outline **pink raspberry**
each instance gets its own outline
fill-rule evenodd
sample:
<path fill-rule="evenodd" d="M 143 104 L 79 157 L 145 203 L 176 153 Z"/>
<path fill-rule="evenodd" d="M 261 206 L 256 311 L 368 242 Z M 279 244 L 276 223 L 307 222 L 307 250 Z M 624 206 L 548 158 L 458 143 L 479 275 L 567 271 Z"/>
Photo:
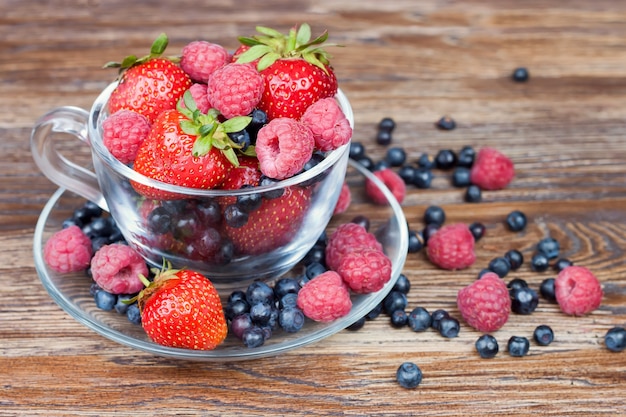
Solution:
<path fill-rule="evenodd" d="M 385 185 L 400 204 L 403 202 L 406 192 L 406 185 L 404 181 L 396 172 L 389 168 L 385 168 L 372 173 Z M 376 204 L 384 205 L 388 204 L 388 200 L 378 186 L 371 179 L 366 179 L 365 190 L 369 198 Z"/>
<path fill-rule="evenodd" d="M 347 210 L 351 202 L 351 192 L 348 185 L 345 181 L 342 186 L 338 200 L 333 211 L 333 215 L 341 214 Z"/>
<path fill-rule="evenodd" d="M 248 115 L 254 109 L 261 99 L 264 89 L 264 82 L 262 77 L 258 71 L 250 64 L 244 64 L 230 63 L 220 68 L 213 73 L 209 79 L 207 86 L 207 92 L 208 100 L 225 118 L 229 119 L 238 116 Z"/>
<path fill-rule="evenodd" d="M 128 110 L 123 109 L 112 114 L 102 123 L 103 131 L 103 143 L 113 156 L 125 165 L 133 162 L 141 145 L 150 132 L 150 123 L 146 117 L 138 113 Z"/>
<path fill-rule="evenodd" d="M 428 239 L 427 246 L 427 253 L 431 262 L 441 268 L 449 270 L 457 270 L 464 269 L 472 265 L 476 258 L 474 250 L 474 246 L 475 240 L 468 226 L 464 224 L 459 223 L 443 226 L 438 230 Z"/>
<path fill-rule="evenodd" d="M 89 267 L 91 258 L 93 253 L 91 241 L 76 224 L 71 226 L 56 232 L 47 240 L 44 246 L 43 253 L 44 260 L 49 267 L 55 271 L 61 273 L 66 273 L 82 271 Z"/>
<path fill-rule="evenodd" d="M 589 313 L 596 309 L 600 306 L 603 295 L 603 291 L 600 283 L 596 276 L 587 268 L 580 266 L 570 266 L 563 269 L 558 275 L 555 280 L 555 291 L 556 299 L 562 311 L 569 315 L 581 316 Z"/>
<path fill-rule="evenodd" d="M 496 149 L 488 147 L 485 147 L 480 149 L 476 156 L 475 160 L 470 172 L 470 179 L 471 183 L 476 185 L 482 189 L 487 190 L 496 190 L 504 188 L 511 182 L 515 175 L 514 164 L 509 158 Z"/>
<path fill-rule="evenodd" d="M 316 148 L 324 152 L 334 150 L 344 145 L 349 142 L 352 136 L 352 129 L 348 120 L 334 98 L 323 98 L 309 106 L 301 118 L 302 122 L 311 129 L 315 142 Z"/>
<path fill-rule="evenodd" d="M 507 287 L 504 281 L 496 274 L 492 272 L 488 272 L 479 279 L 459 291 L 457 295 L 457 306 L 464 320 L 472 327 L 481 332 L 492 332 L 501 328 L 508 320 L 511 310 L 511 301 Z"/>
<path fill-rule="evenodd" d="M 343 256 L 339 265 L 337 271 L 349 288 L 356 293 L 364 294 L 378 291 L 391 279 L 392 266 L 391 262 L 387 256 L 380 250 L 369 248 L 352 251 Z"/>
<path fill-rule="evenodd" d="M 311 157 L 314 147 L 314 140 L 310 129 L 300 122 L 294 119 L 284 117 L 273 119 L 259 130 L 256 143 L 256 150 L 261 172 L 268 177 L 279 180 L 291 177 L 300 172 Z"/>
<path fill-rule="evenodd" d="M 197 83 L 194 83 L 189 89 L 196 106 L 201 113 L 206 114 L 211 107 L 211 105 L 208 99 L 207 90 L 206 85 Z M 184 109 L 184 102 L 181 102 Z"/>
<path fill-rule="evenodd" d="M 339 274 L 333 271 L 326 271 L 304 284 L 298 293 L 297 300 L 297 305 L 303 312 L 306 317 L 319 322 L 330 322 L 346 315 L 350 312 L 352 305 L 349 291 Z"/>
<path fill-rule="evenodd" d="M 191 79 L 197 82 L 207 83 L 210 76 L 218 69 L 230 62 L 230 56 L 227 50 L 223 47 L 219 45 L 204 41 L 193 41 L 186 45 L 182 50 L 181 54 L 180 67 L 189 75 Z"/>
<path fill-rule="evenodd" d="M 140 274 L 144 276 L 148 276 L 148 269 L 145 261 L 138 253 L 128 246 L 124 244 L 114 243 L 102 247 L 95 253 L 91 262 L 91 269 L 94 281 L 103 289 L 114 294 L 133 294 L 142 290 L 145 286 L 139 278 Z"/>
<path fill-rule="evenodd" d="M 339 225 L 329 237 L 325 251 L 325 260 L 328 267 L 332 270 L 336 271 L 339 267 L 342 257 L 354 250 L 360 250 L 368 248 L 372 248 L 382 252 L 383 249 L 381 243 L 377 241 L 376 237 L 370 233 L 361 225 L 354 223 L 347 223 Z"/>

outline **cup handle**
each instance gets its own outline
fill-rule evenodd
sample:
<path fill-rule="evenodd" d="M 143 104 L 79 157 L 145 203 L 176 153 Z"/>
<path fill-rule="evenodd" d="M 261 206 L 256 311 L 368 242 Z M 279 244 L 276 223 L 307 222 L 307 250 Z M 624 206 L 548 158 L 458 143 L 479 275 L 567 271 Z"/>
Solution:
<path fill-rule="evenodd" d="M 54 109 L 40 117 L 36 123 L 31 133 L 31 150 L 34 161 L 44 175 L 53 182 L 93 202 L 108 212 L 107 205 L 99 186 L 96 174 L 92 171 L 73 162 L 60 153 L 57 144 L 67 143 L 69 136 L 73 136 L 89 146 L 88 131 L 88 123 L 89 113 L 83 109 L 76 107 L 67 106 Z"/>

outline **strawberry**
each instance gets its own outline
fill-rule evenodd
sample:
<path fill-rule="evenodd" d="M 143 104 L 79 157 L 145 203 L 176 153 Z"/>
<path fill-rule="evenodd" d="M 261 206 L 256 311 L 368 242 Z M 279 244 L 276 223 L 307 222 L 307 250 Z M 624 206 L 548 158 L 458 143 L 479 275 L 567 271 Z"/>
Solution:
<path fill-rule="evenodd" d="M 121 63 L 111 62 L 105 64 L 105 68 L 119 68 L 121 73 L 119 84 L 112 93 L 109 100 L 109 109 L 111 113 L 122 109 L 131 110 L 145 116 L 152 124 L 159 114 L 166 110 L 174 109 L 184 93 L 192 84 L 191 78 L 171 59 L 160 58 L 169 43 L 166 34 L 162 34 L 154 41 L 149 55 L 139 58 L 132 56 L 126 57 Z"/>
<path fill-rule="evenodd" d="M 250 48 L 239 48 L 236 55 L 239 63 L 255 62 L 265 82 L 264 92 L 258 107 L 267 113 L 269 119 L 284 117 L 299 119 L 310 105 L 323 98 L 332 97 L 337 93 L 337 80 L 329 61 L 330 56 L 321 46 L 328 38 L 327 31 L 311 41 L 311 30 L 309 24 L 303 24 L 298 28 L 292 28 L 287 36 L 273 29 L 260 26 L 256 28 L 260 34 L 253 37 L 239 37 L 240 43 Z"/>
<path fill-rule="evenodd" d="M 205 115 L 197 109 L 190 92 L 184 94 L 184 104 L 173 110 L 166 110 L 157 117 L 148 136 L 144 141 L 138 151 L 133 168 L 139 173 L 162 182 L 185 187 L 208 189 L 214 188 L 222 184 L 233 166 L 239 165 L 235 149 L 241 147 L 230 140 L 227 133 L 240 131 L 249 123 L 251 118 L 247 116 L 235 117 L 220 124 L 216 110 L 211 110 Z M 157 199 L 177 199 L 177 195 L 134 182 L 133 187 L 141 194 L 147 197 Z"/>
<path fill-rule="evenodd" d="M 179 270 L 165 268 L 159 271 L 151 284 L 145 277 L 141 277 L 147 287 L 140 292 L 137 299 L 141 314 L 141 324 L 148 336 L 155 342 L 164 346 L 200 350 L 209 350 L 213 349 L 223 342 L 226 337 L 228 329 L 219 295 L 212 283 L 200 273 L 186 269 Z"/>
<path fill-rule="evenodd" d="M 262 174 L 259 168 L 259 162 L 257 158 L 250 156 L 242 155 L 244 156 L 239 157 L 239 166 L 231 170 L 228 176 L 219 188 L 233 190 L 239 189 L 245 186 L 258 186 Z"/>

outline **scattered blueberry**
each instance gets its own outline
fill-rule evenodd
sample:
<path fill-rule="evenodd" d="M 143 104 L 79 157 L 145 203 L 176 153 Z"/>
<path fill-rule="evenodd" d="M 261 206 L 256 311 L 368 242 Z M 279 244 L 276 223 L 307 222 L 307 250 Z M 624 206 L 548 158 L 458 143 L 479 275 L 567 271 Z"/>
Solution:
<path fill-rule="evenodd" d="M 439 150 L 435 157 L 435 163 L 437 168 L 443 170 L 447 170 L 453 168 L 456 164 L 457 158 L 456 154 L 453 150 L 449 149 L 443 149 Z"/>
<path fill-rule="evenodd" d="M 400 147 L 389 147 L 386 153 L 385 159 L 388 164 L 393 167 L 397 167 L 401 166 L 405 163 L 407 155 L 404 149 Z"/>
<path fill-rule="evenodd" d="M 351 221 L 351 223 L 359 224 L 360 225 L 367 231 L 369 231 L 370 227 L 370 220 L 368 217 L 361 215 L 356 215 Z"/>
<path fill-rule="evenodd" d="M 371 310 L 365 315 L 366 320 L 373 320 L 379 316 L 382 313 L 383 309 L 383 303 L 381 302 Z"/>
<path fill-rule="evenodd" d="M 605 345 L 610 351 L 615 352 L 620 352 L 626 350 L 626 330 L 624 327 L 616 326 L 607 331 L 604 338 Z"/>
<path fill-rule="evenodd" d="M 380 145 L 385 146 L 389 145 L 392 141 L 392 135 L 391 131 L 383 130 L 379 130 L 377 133 L 376 138 L 376 142 Z"/>
<path fill-rule="evenodd" d="M 266 335 L 260 327 L 256 326 L 252 326 L 243 331 L 241 339 L 246 347 L 251 348 L 255 348 L 259 347 L 263 345 L 265 341 Z"/>
<path fill-rule="evenodd" d="M 278 318 L 279 326 L 285 331 L 289 333 L 294 333 L 299 331 L 303 326 L 305 322 L 305 317 L 303 313 L 299 308 L 295 307 L 289 307 L 280 311 Z"/>
<path fill-rule="evenodd" d="M 448 338 L 452 338 L 457 337 L 460 331 L 460 324 L 458 320 L 453 317 L 449 316 L 447 317 L 443 317 L 439 322 L 438 330 L 441 336 Z"/>
<path fill-rule="evenodd" d="M 496 338 L 489 334 L 485 334 L 480 336 L 475 343 L 475 347 L 477 351 L 481 358 L 487 359 L 495 357 L 499 351 L 499 346 Z"/>
<path fill-rule="evenodd" d="M 306 276 L 309 280 L 314 278 L 322 274 L 327 271 L 327 269 L 325 265 L 319 262 L 313 262 L 305 267 L 305 274 Z"/>
<path fill-rule="evenodd" d="M 515 210 L 507 215 L 506 222 L 507 225 L 510 230 L 516 232 L 524 230 L 527 224 L 527 219 L 524 213 L 518 210 Z"/>
<path fill-rule="evenodd" d="M 351 331 L 355 331 L 359 330 L 365 325 L 366 319 L 365 317 L 362 317 L 347 327 L 346 328 L 346 329 Z"/>
<path fill-rule="evenodd" d="M 415 364 L 411 362 L 403 362 L 397 370 L 396 375 L 396 379 L 399 384 L 403 387 L 409 389 L 415 388 L 421 383 L 423 376 L 421 369 Z"/>
<path fill-rule="evenodd" d="M 552 328 L 546 325 L 540 325 L 535 328 L 533 333 L 533 337 L 536 343 L 542 346 L 546 346 L 550 344 L 554 339 L 554 334 Z"/>
<path fill-rule="evenodd" d="M 507 347 L 510 356 L 517 357 L 521 357 L 527 355 L 529 350 L 530 345 L 529 341 L 526 337 L 518 336 L 512 336 L 508 341 Z"/>
<path fill-rule="evenodd" d="M 389 315 L 393 314 L 394 311 L 399 310 L 404 310 L 407 306 L 408 302 L 406 294 L 399 291 L 390 291 L 388 295 L 384 298 L 383 303 L 383 308 L 385 312 Z"/>
<path fill-rule="evenodd" d="M 442 319 L 450 317 L 448 312 L 446 310 L 442 309 L 436 309 L 431 315 L 431 327 L 436 330 L 439 331 L 441 322 Z"/>
<path fill-rule="evenodd" d="M 411 287 L 411 283 L 410 281 L 405 274 L 401 273 L 398 278 L 392 289 L 392 291 L 398 291 L 402 293 L 407 294 L 409 293 Z"/>
<path fill-rule="evenodd" d="M 537 245 L 537 251 L 544 254 L 549 260 L 557 258 L 559 254 L 560 248 L 559 242 L 553 238 L 549 237 L 541 240 Z"/>
<path fill-rule="evenodd" d="M 512 250 L 507 251 L 504 256 L 507 261 L 509 262 L 510 268 L 513 271 L 517 270 L 523 263 L 524 259 L 523 255 L 520 251 L 515 249 L 510 249 Z"/>
<path fill-rule="evenodd" d="M 529 78 L 529 71 L 524 67 L 518 67 L 513 71 L 512 75 L 512 79 L 516 82 L 526 82 Z"/>
<path fill-rule="evenodd" d="M 395 309 L 392 314 L 391 312 L 390 319 L 391 323 L 393 327 L 400 328 L 406 326 L 408 318 L 406 313 L 404 310 L 400 309 Z"/>
<path fill-rule="evenodd" d="M 553 267 L 556 272 L 560 272 L 561 271 L 565 268 L 574 264 L 571 260 L 564 258 L 560 258 L 555 262 Z"/>
<path fill-rule="evenodd" d="M 418 232 L 414 230 L 409 230 L 408 237 L 408 253 L 416 253 L 423 249 L 424 243 L 422 235 Z"/>
<path fill-rule="evenodd" d="M 430 188 L 432 183 L 433 177 L 432 171 L 429 169 L 421 168 L 417 168 L 415 171 L 413 181 L 413 185 L 420 189 L 426 189 Z"/>
<path fill-rule="evenodd" d="M 94 296 L 96 306 L 100 309 L 108 311 L 113 310 L 115 305 L 117 301 L 117 295 L 111 293 L 102 289 L 101 289 L 96 292 Z"/>
<path fill-rule="evenodd" d="M 363 156 L 362 158 L 356 159 L 357 162 L 361 164 L 364 168 L 370 171 L 372 171 L 374 167 L 374 163 L 372 159 L 371 158 L 367 156 Z"/>
<path fill-rule="evenodd" d="M 514 313 L 519 314 L 526 315 L 531 314 L 535 310 L 538 305 L 538 297 L 537 292 L 533 289 L 529 287 L 521 287 L 510 290 L 511 302 L 511 309 Z"/>
<path fill-rule="evenodd" d="M 484 224 L 479 222 L 474 222 L 469 225 L 470 232 L 471 232 L 473 236 L 475 241 L 479 241 L 485 234 L 486 230 L 486 228 Z"/>
<path fill-rule="evenodd" d="M 360 142 L 356 141 L 352 141 L 350 144 L 349 151 L 349 158 L 353 159 L 354 160 L 358 160 L 366 156 L 366 150 L 364 145 Z"/>
<path fill-rule="evenodd" d="M 477 276 L 478 279 L 482 278 L 485 274 L 489 273 L 493 273 L 494 272 L 487 268 L 482 268 L 484 269 L 480 270 Z"/>
<path fill-rule="evenodd" d="M 435 124 L 438 129 L 443 130 L 452 130 L 456 128 L 456 123 L 451 117 L 447 116 L 443 116 Z"/>
<path fill-rule="evenodd" d="M 461 188 L 462 187 L 466 187 L 471 184 L 470 177 L 470 170 L 466 167 L 458 166 L 453 170 L 452 177 L 452 182 L 453 186 Z"/>
<path fill-rule="evenodd" d="M 433 157 L 430 155 L 426 153 L 422 153 L 418 159 L 417 162 L 418 167 L 428 170 L 432 170 L 436 167 L 436 163 Z"/>
<path fill-rule="evenodd" d="M 391 118 L 389 117 L 385 117 L 380 120 L 380 121 L 378 125 L 378 129 L 380 130 L 387 131 L 392 131 L 395 129 L 396 125 L 395 121 Z"/>
<path fill-rule="evenodd" d="M 409 313 L 408 318 L 408 325 L 413 331 L 418 332 L 424 331 L 430 328 L 432 323 L 432 318 L 429 312 L 425 308 L 421 307 L 416 307 Z"/>
<path fill-rule="evenodd" d="M 514 278 L 507 283 L 507 287 L 509 290 L 509 292 L 516 289 L 529 287 L 528 286 L 528 282 L 523 279 L 519 278 Z"/>
<path fill-rule="evenodd" d="M 414 166 L 410 165 L 406 164 L 408 165 L 404 165 L 398 170 L 398 174 L 403 180 L 407 185 L 414 185 L 416 168 Z"/>
<path fill-rule="evenodd" d="M 482 190 L 478 186 L 474 184 L 471 184 L 466 188 L 464 196 L 464 200 L 469 203 L 476 203 L 481 201 L 482 199 Z"/>
<path fill-rule="evenodd" d="M 422 237 L 425 245 L 427 245 L 428 241 L 428 240 L 433 234 L 437 232 L 437 231 L 440 227 L 439 225 L 432 223 L 426 225 L 422 231 Z"/>
<path fill-rule="evenodd" d="M 548 269 L 549 265 L 549 260 L 547 256 L 543 253 L 539 252 L 539 253 L 534 254 L 532 258 L 531 259 L 531 269 L 536 272 L 542 272 Z"/>
<path fill-rule="evenodd" d="M 555 287 L 555 278 L 547 278 L 542 281 L 540 285 L 540 293 L 543 298 L 547 300 L 552 302 L 556 302 Z"/>
<path fill-rule="evenodd" d="M 425 210 L 424 217 L 424 223 L 428 225 L 432 224 L 440 226 L 444 223 L 446 218 L 445 211 L 439 206 L 431 205 Z"/>
<path fill-rule="evenodd" d="M 457 156 L 457 166 L 462 167 L 469 168 L 473 165 L 476 153 L 473 147 L 469 146 L 464 146 L 459 152 Z"/>
<path fill-rule="evenodd" d="M 508 261 L 505 257 L 496 257 L 489 262 L 488 269 L 497 274 L 501 278 L 505 277 L 510 271 L 511 267 Z"/>
<path fill-rule="evenodd" d="M 386 169 L 391 167 L 390 163 L 386 160 L 383 159 L 376 162 L 375 162 L 372 170 L 374 171 L 378 171 Z"/>

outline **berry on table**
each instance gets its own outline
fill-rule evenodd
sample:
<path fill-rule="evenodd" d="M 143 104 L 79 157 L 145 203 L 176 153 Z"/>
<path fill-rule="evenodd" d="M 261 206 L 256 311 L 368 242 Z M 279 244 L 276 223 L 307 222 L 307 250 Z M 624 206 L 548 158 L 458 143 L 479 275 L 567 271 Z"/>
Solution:
<path fill-rule="evenodd" d="M 409 313 L 408 318 L 408 325 L 410 329 L 416 332 L 420 332 L 425 331 L 431 327 L 432 323 L 432 318 L 429 312 L 423 307 L 416 307 Z"/>
<path fill-rule="evenodd" d="M 489 262 L 488 269 L 497 274 L 501 278 L 505 277 L 511 270 L 511 266 L 508 260 L 504 257 L 496 257 Z"/>
<path fill-rule="evenodd" d="M 417 166 L 424 169 L 429 170 L 436 168 L 436 163 L 434 157 L 433 157 L 427 153 L 422 153 L 417 160 Z"/>
<path fill-rule="evenodd" d="M 462 167 L 469 168 L 473 165 L 476 154 L 476 152 L 473 147 L 469 146 L 464 146 L 459 152 L 457 156 L 457 166 Z"/>
<path fill-rule="evenodd" d="M 541 252 L 537 252 L 539 253 L 536 253 L 532 256 L 530 265 L 532 270 L 536 272 L 542 272 L 547 270 L 549 266 L 549 260 L 547 256 L 543 253 Z"/>
<path fill-rule="evenodd" d="M 508 289 L 504 281 L 493 272 L 489 272 L 476 281 L 460 290 L 457 295 L 457 305 L 463 318 L 469 325 L 477 330 L 484 332 L 492 332 L 501 328 L 508 320 L 511 309 L 511 301 Z"/>
<path fill-rule="evenodd" d="M 435 125 L 438 129 L 443 130 L 452 130 L 456 128 L 456 123 L 454 119 L 449 116 L 442 116 L 435 124 Z"/>
<path fill-rule="evenodd" d="M 444 269 L 451 270 L 457 270 L 464 269 L 472 265 L 476 258 L 474 250 L 474 238 L 467 225 L 460 223 L 443 226 L 428 239 L 427 244 L 427 251 L 428 257 L 432 263 Z"/>
<path fill-rule="evenodd" d="M 383 117 L 380 121 L 378 125 L 378 129 L 382 131 L 387 131 L 391 132 L 395 129 L 396 125 L 396 123 L 393 118 L 387 117 Z"/>
<path fill-rule="evenodd" d="M 441 327 L 441 321 L 446 318 L 449 318 L 450 316 L 448 311 L 443 309 L 436 309 L 431 315 L 431 326 L 434 330 L 439 331 Z"/>
<path fill-rule="evenodd" d="M 452 168 L 456 165 L 457 158 L 456 154 L 453 150 L 449 149 L 443 149 L 439 150 L 435 157 L 435 164 L 436 168 L 443 170 L 448 170 Z"/>
<path fill-rule="evenodd" d="M 147 276 L 149 271 L 145 261 L 137 252 L 128 245 L 116 243 L 104 246 L 95 253 L 91 261 L 91 271 L 94 281 L 103 289 L 115 294 L 132 294 L 137 293 L 146 287 L 139 276 Z"/>
<path fill-rule="evenodd" d="M 386 146 L 392 143 L 393 139 L 391 131 L 383 130 L 378 130 L 376 137 L 376 143 L 382 146 Z"/>
<path fill-rule="evenodd" d="M 387 315 L 392 315 L 394 311 L 399 310 L 405 310 L 408 303 L 407 294 L 397 291 L 392 291 L 384 297 L 382 304 L 383 309 Z"/>
<path fill-rule="evenodd" d="M 423 249 L 424 245 L 424 241 L 421 234 L 414 230 L 409 230 L 408 235 L 408 248 L 407 253 L 416 253 Z"/>
<path fill-rule="evenodd" d="M 507 215 L 506 219 L 506 223 L 510 231 L 518 232 L 525 229 L 527 224 L 527 220 L 526 215 L 522 212 L 518 210 L 514 210 Z"/>
<path fill-rule="evenodd" d="M 564 258 L 560 258 L 555 262 L 553 266 L 554 270 L 558 273 L 559 272 L 565 268 L 574 264 L 571 260 Z"/>
<path fill-rule="evenodd" d="M 515 288 L 510 291 L 511 300 L 511 309 L 514 313 L 519 314 L 526 315 L 531 314 L 535 310 L 538 305 L 538 296 L 535 290 L 527 286 L 523 287 Z"/>
<path fill-rule="evenodd" d="M 346 315 L 350 312 L 352 305 L 349 292 L 347 287 L 339 274 L 333 271 L 328 271 L 320 275 L 304 284 L 298 293 L 297 306 L 301 309 L 305 316 L 319 322 L 329 322 Z"/>
<path fill-rule="evenodd" d="M 471 184 L 466 188 L 464 196 L 464 200 L 469 203 L 476 203 L 481 201 L 482 199 L 482 190 L 477 185 Z"/>
<path fill-rule="evenodd" d="M 469 225 L 470 232 L 471 232 L 474 238 L 475 242 L 479 241 L 485 234 L 486 230 L 486 228 L 484 224 L 480 222 L 474 222 Z"/>
<path fill-rule="evenodd" d="M 471 184 L 470 179 L 470 172 L 469 168 L 457 166 L 452 173 L 452 182 L 453 186 L 458 187 L 466 187 Z"/>
<path fill-rule="evenodd" d="M 483 147 L 478 152 L 470 172 L 471 178 L 471 183 L 476 185 L 485 190 L 497 190 L 505 188 L 513 179 L 515 175 L 514 163 L 509 158 L 499 151 L 493 148 L 487 147 Z"/>
<path fill-rule="evenodd" d="M 390 321 L 392 326 L 398 328 L 400 328 L 406 326 L 408 318 L 406 313 L 404 310 L 398 309 L 393 312 L 390 316 Z"/>
<path fill-rule="evenodd" d="M 626 350 L 626 328 L 619 326 L 615 326 L 607 331 L 604 337 L 605 346 L 612 352 L 620 352 Z"/>
<path fill-rule="evenodd" d="M 554 339 L 554 333 L 551 327 L 546 325 L 540 325 L 535 328 L 533 334 L 533 338 L 538 345 L 545 346 L 549 345 Z"/>
<path fill-rule="evenodd" d="M 413 184 L 415 176 L 416 168 L 413 166 L 408 164 L 404 164 L 398 171 L 398 175 L 402 178 L 405 183 L 405 184 L 409 185 Z"/>
<path fill-rule="evenodd" d="M 481 358 L 488 359 L 495 357 L 499 351 L 499 346 L 496 338 L 489 334 L 484 334 L 477 339 L 475 343 L 476 352 L 477 351 Z"/>
<path fill-rule="evenodd" d="M 432 205 L 427 208 L 424 213 L 424 220 L 425 224 L 434 224 L 440 226 L 445 222 L 446 216 L 445 211 L 439 206 Z"/>
<path fill-rule="evenodd" d="M 417 168 L 414 173 L 413 183 L 417 188 L 422 189 L 427 189 L 431 187 L 432 182 L 433 178 L 433 174 L 430 169 L 422 168 Z"/>
<path fill-rule="evenodd" d="M 594 274 L 587 268 L 580 266 L 571 266 L 562 270 L 557 276 L 555 280 L 555 291 L 556 299 L 561 309 L 565 314 L 579 316 L 587 314 L 598 308 L 602 302 L 603 292 L 600 282 Z"/>
<path fill-rule="evenodd" d="M 522 357 L 527 355 L 529 350 L 530 345 L 529 341 L 526 337 L 518 336 L 511 336 L 507 343 L 507 347 L 509 355 L 513 357 Z"/>
<path fill-rule="evenodd" d="M 547 300 L 552 302 L 556 302 L 555 287 L 555 278 L 546 278 L 541 282 L 540 287 L 540 293 L 543 298 Z"/>
<path fill-rule="evenodd" d="M 402 293 L 407 294 L 409 293 L 411 287 L 411 283 L 410 281 L 405 274 L 401 273 L 398 277 L 392 289 L 392 291 L 398 291 Z"/>
<path fill-rule="evenodd" d="M 518 82 L 524 82 L 528 81 L 529 77 L 529 72 L 527 68 L 523 67 L 518 67 L 513 71 L 512 76 L 513 81 Z"/>
<path fill-rule="evenodd" d="M 350 144 L 349 149 L 349 158 L 354 160 L 358 160 L 362 158 L 366 155 L 366 150 L 364 145 L 360 142 L 356 141 L 352 141 Z"/>
<path fill-rule="evenodd" d="M 357 331 L 364 327 L 365 324 L 367 320 L 365 317 L 362 317 L 347 327 L 346 326 L 346 330 L 353 331 Z"/>
<path fill-rule="evenodd" d="M 509 262 L 510 268 L 513 272 L 514 271 L 520 268 L 523 263 L 524 259 L 523 255 L 519 250 L 515 249 L 511 249 L 505 253 L 504 258 Z"/>
<path fill-rule="evenodd" d="M 385 157 L 385 161 L 392 167 L 399 167 L 403 165 L 406 161 L 407 156 L 406 152 L 403 148 L 399 147 L 391 147 L 387 149 Z"/>
<path fill-rule="evenodd" d="M 460 330 L 460 324 L 458 320 L 453 317 L 450 316 L 442 318 L 439 322 L 438 330 L 440 335 L 446 338 L 452 338 L 457 337 Z"/>
<path fill-rule="evenodd" d="M 560 245 L 558 241 L 551 237 L 541 239 L 537 245 L 537 251 L 544 254 L 547 258 L 551 260 L 557 258 L 559 254 L 560 249 Z"/>
<path fill-rule="evenodd" d="M 75 224 L 54 233 L 44 244 L 43 253 L 44 260 L 49 267 L 55 271 L 61 273 L 67 273 L 81 271 L 89 267 L 92 255 L 92 244 L 88 236 Z"/>
<path fill-rule="evenodd" d="M 415 388 L 421 383 L 423 376 L 421 369 L 415 364 L 411 362 L 403 362 L 397 370 L 396 375 L 396 379 L 399 384 L 403 387 L 409 389 Z"/>

